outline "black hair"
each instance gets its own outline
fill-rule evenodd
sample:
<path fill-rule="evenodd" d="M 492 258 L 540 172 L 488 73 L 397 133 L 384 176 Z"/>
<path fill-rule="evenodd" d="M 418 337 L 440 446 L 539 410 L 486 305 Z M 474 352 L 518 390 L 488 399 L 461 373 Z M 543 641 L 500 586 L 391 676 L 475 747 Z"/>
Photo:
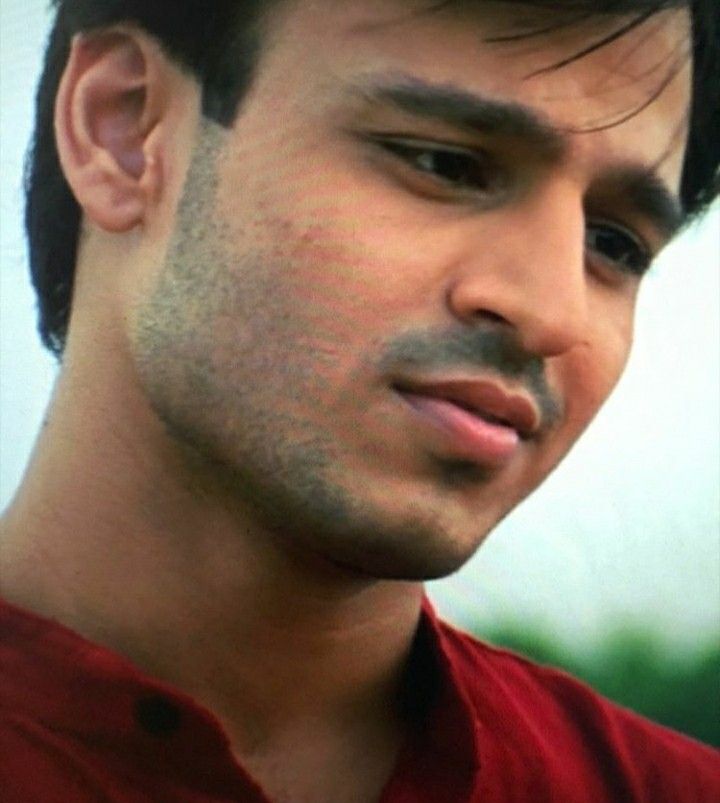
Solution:
<path fill-rule="evenodd" d="M 81 212 L 61 169 L 54 133 L 54 105 L 62 75 L 68 61 L 72 39 L 78 33 L 122 23 L 134 23 L 156 38 L 170 57 L 200 80 L 203 115 L 226 127 L 231 126 L 251 82 L 262 43 L 262 24 L 266 11 L 280 0 L 67 0 L 51 0 L 56 10 L 36 99 L 35 127 L 26 165 L 26 230 L 28 239 L 31 276 L 38 300 L 40 336 L 45 346 L 58 357 L 62 356 L 69 324 Z M 652 15 L 670 8 L 689 8 L 692 20 L 693 91 L 687 154 L 682 175 L 681 198 L 686 216 L 691 217 L 704 210 L 720 192 L 720 103 L 717 96 L 720 85 L 720 4 L 715 0 L 506 0 L 558 12 L 559 21 L 598 14 L 628 16 L 638 25 Z M 602 46 L 609 38 L 590 44 L 590 49 Z M 447 0 L 435 6 L 447 5 L 458 0 Z"/>
<path fill-rule="evenodd" d="M 202 110 L 206 117 L 225 126 L 232 124 L 242 98 L 251 81 L 259 49 L 262 13 L 274 0 L 71 0 L 51 0 L 57 10 L 50 36 L 36 98 L 35 128 L 26 164 L 25 188 L 26 192 L 25 226 L 28 240 L 31 277 L 39 307 L 39 331 L 43 344 L 58 357 L 63 353 L 69 323 L 81 217 L 81 210 L 66 180 L 60 164 L 54 129 L 54 106 L 61 79 L 68 61 L 73 37 L 77 34 L 122 23 L 132 23 L 144 29 L 160 43 L 167 55 L 198 78 L 202 87 Z"/>

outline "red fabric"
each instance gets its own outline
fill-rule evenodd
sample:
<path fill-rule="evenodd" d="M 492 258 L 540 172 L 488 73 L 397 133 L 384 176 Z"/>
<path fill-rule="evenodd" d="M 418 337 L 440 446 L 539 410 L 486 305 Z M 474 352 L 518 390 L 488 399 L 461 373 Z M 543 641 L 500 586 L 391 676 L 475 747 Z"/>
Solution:
<path fill-rule="evenodd" d="M 380 803 L 718 803 L 720 799 L 720 753 L 611 704 L 568 676 L 481 643 L 439 621 L 426 602 L 411 664 L 412 696 L 405 701 L 409 720 L 415 724 Z M 184 695 L 143 675 L 126 660 L 57 625 L 0 602 L 0 801 L 9 803 L 269 803 L 235 760 L 217 720 Z"/>

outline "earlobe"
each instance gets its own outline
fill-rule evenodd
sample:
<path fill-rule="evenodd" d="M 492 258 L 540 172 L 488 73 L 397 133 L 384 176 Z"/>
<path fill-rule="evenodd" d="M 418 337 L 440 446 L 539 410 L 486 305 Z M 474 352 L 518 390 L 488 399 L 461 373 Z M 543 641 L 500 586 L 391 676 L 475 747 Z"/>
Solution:
<path fill-rule="evenodd" d="M 75 37 L 56 101 L 55 120 L 57 145 L 64 173 L 80 205 L 89 219 L 108 232 L 125 232 L 142 223 L 150 203 L 157 196 L 159 175 L 156 156 L 150 154 L 153 130 L 162 112 L 158 83 L 160 79 L 154 62 L 156 57 L 151 45 L 140 35 L 115 29 Z"/>

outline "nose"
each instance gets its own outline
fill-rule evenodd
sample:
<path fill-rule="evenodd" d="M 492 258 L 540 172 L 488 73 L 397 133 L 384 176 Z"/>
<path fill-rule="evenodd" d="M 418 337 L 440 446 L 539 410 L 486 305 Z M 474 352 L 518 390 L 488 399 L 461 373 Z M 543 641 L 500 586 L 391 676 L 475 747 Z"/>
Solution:
<path fill-rule="evenodd" d="M 487 213 L 475 232 L 464 259 L 457 263 L 448 292 L 448 303 L 454 315 L 466 322 L 492 322 L 512 327 L 522 346 L 528 353 L 543 357 L 557 356 L 584 342 L 587 337 L 588 314 L 587 305 L 587 279 L 584 254 L 584 217 L 581 193 L 573 186 L 558 183 L 512 207 Z"/>

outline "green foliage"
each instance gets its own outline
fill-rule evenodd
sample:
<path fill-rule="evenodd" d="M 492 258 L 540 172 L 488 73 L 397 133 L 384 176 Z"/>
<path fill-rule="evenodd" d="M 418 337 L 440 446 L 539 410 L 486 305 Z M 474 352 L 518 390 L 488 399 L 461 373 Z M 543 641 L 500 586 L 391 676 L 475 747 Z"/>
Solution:
<path fill-rule="evenodd" d="M 491 630 L 474 628 L 474 632 L 482 639 L 525 655 L 535 661 L 559 667 L 587 683 L 603 695 L 649 718 L 714 746 L 720 747 L 720 639 L 712 641 L 691 653 L 683 652 L 664 643 L 663 639 L 651 631 L 635 627 L 618 630 L 591 650 L 583 652 L 573 650 L 547 633 L 516 624 L 508 624 Z"/>

